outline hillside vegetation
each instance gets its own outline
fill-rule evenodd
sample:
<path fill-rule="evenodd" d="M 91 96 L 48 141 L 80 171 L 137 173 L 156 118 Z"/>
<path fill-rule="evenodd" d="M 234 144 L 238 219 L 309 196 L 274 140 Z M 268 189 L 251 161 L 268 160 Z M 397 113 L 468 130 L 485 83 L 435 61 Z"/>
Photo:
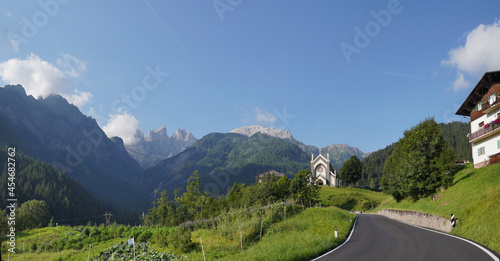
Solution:
<path fill-rule="evenodd" d="M 364 189 L 344 187 L 334 187 L 322 186 L 320 192 L 320 196 L 321 200 L 320 203 L 322 206 L 335 206 L 345 210 L 354 211 L 367 211 L 376 207 L 380 205 L 384 201 L 392 197 L 382 193 Z"/>
<path fill-rule="evenodd" d="M 87 226 L 75 228 L 61 226 L 30 230 L 18 235 L 16 242 L 16 254 L 11 254 L 10 259 L 17 260 L 86 260 L 89 256 L 91 260 L 129 260 L 133 258 L 133 247 L 127 244 L 128 239 L 135 238 L 137 260 L 203 260 L 203 250 L 207 260 L 308 260 L 325 252 L 341 244 L 347 237 L 354 222 L 354 216 L 346 211 L 335 208 L 304 208 L 298 205 L 277 204 L 263 209 L 253 208 L 235 210 L 222 215 L 219 220 L 190 228 L 194 231 L 181 227 L 134 227 L 119 225 L 104 227 Z M 6 253 L 8 247 L 5 236 L 2 240 L 2 253 Z M 336 226 L 338 231 L 338 238 L 333 231 Z M 261 238 L 260 233 L 261 223 L 263 227 Z M 203 242 L 202 252 L 200 237 Z"/>
<path fill-rule="evenodd" d="M 77 182 L 58 169 L 50 165 L 39 160 L 36 160 L 18 151 L 14 157 L 15 163 L 15 179 L 13 180 L 15 185 L 14 198 L 16 198 L 19 205 L 31 200 L 42 200 L 47 204 L 50 215 L 47 220 L 43 225 L 47 225 L 49 219 L 53 217 L 53 222 L 63 224 L 80 224 L 85 223 L 90 220 L 97 220 L 96 217 L 101 218 L 104 211 L 111 208 L 91 195 Z M 8 156 L 7 147 L 0 146 L 0 165 L 2 169 L 0 176 L 0 207 L 5 210 L 8 203 L 8 198 L 9 186 L 7 162 Z M 6 221 L 2 218 L 0 224 L 1 229 L 6 229 Z"/>
<path fill-rule="evenodd" d="M 452 147 L 455 153 L 455 159 L 458 161 L 466 161 L 464 160 L 472 161 L 471 146 L 467 139 L 467 135 L 470 131 L 470 127 L 469 123 L 459 122 L 452 122 L 450 123 L 439 123 L 438 125 L 442 132 L 444 140 Z M 380 185 L 381 179 L 383 175 L 383 169 L 387 160 L 392 153 L 398 143 L 396 142 L 384 148 L 374 152 L 367 156 L 362 160 L 363 172 L 362 179 L 356 184 L 359 186 L 369 186 L 372 188 L 378 188 Z"/>
<path fill-rule="evenodd" d="M 386 199 L 375 211 L 386 208 L 405 210 L 412 210 L 435 215 L 449 219 L 452 213 L 458 219 L 458 223 L 451 233 L 481 243 L 500 254 L 500 222 L 497 221 L 500 214 L 500 164 L 490 166 L 478 169 L 474 169 L 470 163 L 461 170 L 455 174 L 453 185 L 447 189 L 416 201 L 406 199 L 398 203 L 391 197 Z"/>
<path fill-rule="evenodd" d="M 145 176 L 149 178 L 151 190 L 157 189 L 158 191 L 167 190 L 170 195 L 178 188 L 184 188 L 186 181 L 194 171 L 200 171 L 204 191 L 211 191 L 217 194 L 225 194 L 235 181 L 249 185 L 255 182 L 255 178 L 258 174 L 273 170 L 286 174 L 290 178 L 301 169 L 309 168 L 310 157 L 296 145 L 290 142 L 258 133 L 250 137 L 234 133 L 212 133 L 205 136 L 183 152 L 175 156 L 162 161 L 154 167 L 147 170 Z"/>

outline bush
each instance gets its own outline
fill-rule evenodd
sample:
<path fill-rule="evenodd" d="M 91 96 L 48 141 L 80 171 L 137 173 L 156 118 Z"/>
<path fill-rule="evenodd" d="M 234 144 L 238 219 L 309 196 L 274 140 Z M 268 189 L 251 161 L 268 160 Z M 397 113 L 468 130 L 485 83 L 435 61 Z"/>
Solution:
<path fill-rule="evenodd" d="M 188 251 L 191 247 L 192 246 L 191 237 L 191 233 L 189 230 L 185 229 L 177 228 L 176 230 L 170 233 L 169 234 L 167 238 L 168 245 L 179 251 L 184 253 Z"/>
<path fill-rule="evenodd" d="M 36 252 L 36 251 L 38 247 L 36 243 L 32 243 L 30 246 L 30 249 L 33 253 Z"/>
<path fill-rule="evenodd" d="M 140 235 L 142 231 L 139 228 L 135 227 L 131 229 L 130 229 L 127 234 L 126 237 L 129 238 L 133 238 L 137 239 L 139 235 Z"/>
<path fill-rule="evenodd" d="M 89 236 L 92 237 L 94 237 L 100 235 L 100 230 L 98 228 L 94 227 L 93 227 L 90 232 Z"/>
<path fill-rule="evenodd" d="M 90 234 L 90 229 L 87 227 L 85 227 L 83 231 L 83 234 L 88 237 Z"/>
<path fill-rule="evenodd" d="M 117 235 L 118 237 L 122 237 L 123 232 L 124 234 L 125 228 L 123 225 L 120 225 L 117 230 Z"/>
<path fill-rule="evenodd" d="M 168 238 L 169 232 L 165 229 L 161 228 L 153 234 L 153 241 L 157 244 L 164 247 L 168 246 Z"/>
<path fill-rule="evenodd" d="M 147 230 L 143 231 L 137 238 L 138 242 L 145 242 L 147 241 L 152 237 L 153 233 L 151 231 Z"/>

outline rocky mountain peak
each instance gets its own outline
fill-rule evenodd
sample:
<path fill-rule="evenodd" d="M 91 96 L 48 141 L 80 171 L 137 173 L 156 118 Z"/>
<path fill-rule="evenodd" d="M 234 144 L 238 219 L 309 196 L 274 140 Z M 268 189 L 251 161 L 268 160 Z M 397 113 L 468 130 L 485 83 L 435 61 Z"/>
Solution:
<path fill-rule="evenodd" d="M 139 130 L 136 136 L 139 142 L 136 144 L 125 146 L 130 155 L 144 168 L 152 167 L 162 160 L 173 156 L 179 153 L 198 140 L 188 131 L 187 133 L 185 129 L 177 129 L 175 133 L 171 136 L 168 136 L 166 127 L 162 127 L 155 130 L 150 130 L 145 138 Z"/>
<path fill-rule="evenodd" d="M 173 138 L 177 140 L 184 140 L 187 135 L 187 134 L 185 130 L 186 129 L 177 129 L 175 133 L 170 137 Z"/>
<path fill-rule="evenodd" d="M 167 131 L 166 127 L 163 126 L 155 130 L 150 130 L 146 138 L 144 139 L 147 141 L 156 141 L 168 139 Z"/>
<path fill-rule="evenodd" d="M 176 133 L 170 137 L 172 138 L 181 141 L 187 142 L 192 144 L 193 143 L 197 140 L 192 134 L 190 131 L 186 132 L 185 129 L 177 129 Z"/>
<path fill-rule="evenodd" d="M 289 130 L 285 129 L 286 130 L 280 130 L 276 129 L 273 127 L 265 127 L 257 125 L 254 125 L 250 126 L 246 126 L 240 127 L 229 132 L 232 133 L 238 133 L 249 137 L 259 132 L 266 135 L 277 138 L 290 140 L 294 140 L 294 139 Z"/>

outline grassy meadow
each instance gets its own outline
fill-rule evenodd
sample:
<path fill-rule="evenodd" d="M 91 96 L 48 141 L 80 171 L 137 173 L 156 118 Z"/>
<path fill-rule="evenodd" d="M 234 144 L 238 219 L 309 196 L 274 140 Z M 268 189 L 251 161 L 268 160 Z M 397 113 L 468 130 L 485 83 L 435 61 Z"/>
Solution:
<path fill-rule="evenodd" d="M 323 186 L 320 191 L 320 195 L 321 201 L 322 206 L 335 206 L 345 210 L 354 211 L 354 210 L 361 211 L 367 211 L 378 206 L 385 200 L 392 197 L 388 195 L 382 193 L 364 189 L 357 188 L 341 187 L 340 188 Z"/>
<path fill-rule="evenodd" d="M 90 260 L 127 259 L 133 255 L 132 248 L 126 244 L 127 239 L 134 237 L 137 244 L 136 249 L 137 260 L 204 260 L 200 241 L 201 237 L 206 260 L 307 260 L 339 245 L 346 239 L 354 222 L 355 216 L 347 211 L 333 207 L 327 208 L 305 208 L 297 205 L 278 204 L 264 208 L 238 209 L 222 215 L 218 222 L 200 227 L 192 227 L 187 229 L 175 228 L 114 226 L 106 227 L 79 227 L 80 232 L 74 228 L 63 226 L 29 230 L 16 236 L 16 253 L 10 256 L 11 260 L 86 260 L 89 256 L 89 245 L 94 250 L 90 252 Z M 175 231 L 186 231 L 188 243 L 181 248 L 175 246 L 175 240 L 183 240 L 178 238 L 171 239 Z M 7 247 L 5 242 L 6 238 L 2 238 L 2 253 L 6 253 Z M 335 226 L 338 231 L 338 237 L 333 236 Z M 262 224 L 262 238 L 259 230 Z"/>

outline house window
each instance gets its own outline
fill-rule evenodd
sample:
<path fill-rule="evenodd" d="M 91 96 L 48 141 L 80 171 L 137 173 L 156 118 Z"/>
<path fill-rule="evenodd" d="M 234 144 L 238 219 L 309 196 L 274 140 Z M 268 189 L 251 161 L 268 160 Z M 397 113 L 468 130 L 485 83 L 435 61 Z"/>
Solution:
<path fill-rule="evenodd" d="M 483 109 L 483 102 L 481 101 L 482 102 L 478 102 L 478 104 L 476 106 L 476 111 L 479 111 Z"/>
<path fill-rule="evenodd" d="M 488 101 L 490 105 L 491 105 L 495 104 L 497 100 L 496 101 L 497 97 L 497 93 L 494 93 L 494 94 L 488 97 Z"/>
<path fill-rule="evenodd" d="M 485 153 L 485 147 L 482 147 L 478 149 L 478 156 L 484 155 Z"/>
<path fill-rule="evenodd" d="M 479 123 L 479 127 L 483 127 L 484 125 L 484 121 Z"/>

